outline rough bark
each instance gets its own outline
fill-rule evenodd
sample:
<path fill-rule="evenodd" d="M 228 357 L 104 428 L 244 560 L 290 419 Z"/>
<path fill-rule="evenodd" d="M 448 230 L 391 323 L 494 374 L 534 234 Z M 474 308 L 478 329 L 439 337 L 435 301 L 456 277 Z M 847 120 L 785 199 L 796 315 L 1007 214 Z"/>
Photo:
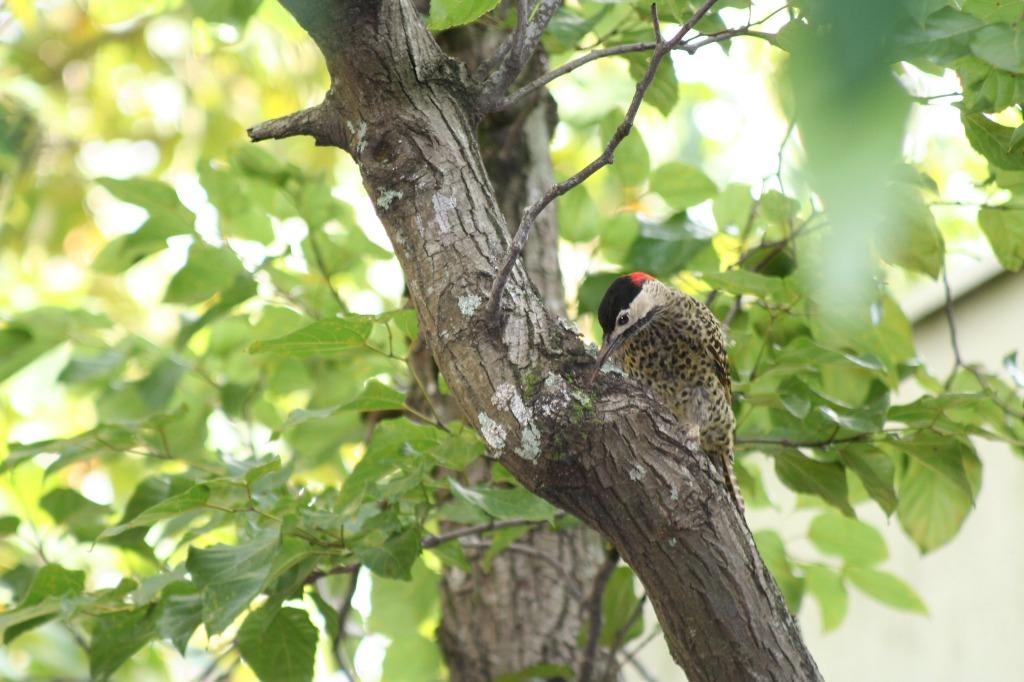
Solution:
<path fill-rule="evenodd" d="M 587 622 L 581 595 L 587 592 L 605 555 L 601 536 L 583 525 L 560 530 L 537 529 L 516 540 L 516 544 L 531 551 L 505 551 L 496 556 L 487 570 L 478 559 L 469 573 L 447 565 L 442 572 L 442 621 L 437 634 L 452 682 L 486 682 L 502 674 L 513 673 L 545 664 L 576 670 L 582 665 L 583 652 L 577 641 Z M 556 116 L 553 99 L 540 92 L 509 109 L 484 117 L 477 131 L 482 158 L 507 225 L 518 225 L 523 208 L 555 182 L 548 148 Z M 527 274 L 551 312 L 565 316 L 565 299 L 558 259 L 558 228 L 555 210 L 550 210 L 538 220 L 536 233 L 523 256 Z M 442 33 L 438 40 L 445 51 L 475 72 L 509 34 L 497 27 L 474 25 Z M 489 464 L 483 461 L 466 473 L 472 483 L 489 479 Z M 547 67 L 539 54 L 526 73 L 534 77 Z M 613 666 L 603 666 L 593 680 L 615 678 Z M 468 552 L 470 558 L 484 551 Z"/>
<path fill-rule="evenodd" d="M 717 470 L 705 455 L 682 440 L 680 426 L 650 395 L 617 376 L 605 374 L 590 388 L 581 384 L 594 362 L 573 329 L 550 313 L 520 265 L 512 271 L 497 325 L 482 316 L 486 295 L 507 244 L 505 221 L 482 162 L 475 134 L 475 95 L 465 68 L 442 53 L 407 0 L 284 0 L 284 4 L 315 40 L 325 57 L 333 84 L 324 103 L 313 110 L 253 127 L 253 139 L 310 133 L 321 144 L 334 144 L 353 154 L 403 268 L 422 329 L 457 402 L 507 468 L 526 487 L 588 523 L 611 541 L 643 582 L 672 652 L 692 680 L 813 680 L 821 677 Z"/>

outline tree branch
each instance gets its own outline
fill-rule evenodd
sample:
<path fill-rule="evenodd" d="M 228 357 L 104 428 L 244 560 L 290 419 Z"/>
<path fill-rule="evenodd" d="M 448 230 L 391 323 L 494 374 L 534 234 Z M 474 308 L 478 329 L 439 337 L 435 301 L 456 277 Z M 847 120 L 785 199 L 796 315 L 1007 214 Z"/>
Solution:
<path fill-rule="evenodd" d="M 826 447 L 835 444 L 864 441 L 873 438 L 875 434 L 871 433 L 863 433 L 842 437 L 834 437 L 812 441 L 800 441 L 782 438 L 753 437 L 743 438 L 737 437 L 735 441 L 737 445 L 773 445 L 786 447 L 799 448 L 803 447 L 814 448 Z"/>
<path fill-rule="evenodd" d="M 510 39 L 499 49 L 499 54 L 504 53 L 504 58 L 487 78 L 481 89 L 478 106 L 482 113 L 487 113 L 497 110 L 496 103 L 501 100 L 508 88 L 518 77 L 534 53 L 549 22 L 562 4 L 562 0 L 539 0 L 531 11 L 528 0 L 517 0 L 517 25 Z"/>
<path fill-rule="evenodd" d="M 272 139 L 282 139 L 295 136 L 313 136 L 316 146 L 336 146 L 349 150 L 348 144 L 340 130 L 330 123 L 332 117 L 328 112 L 324 102 L 315 106 L 281 117 L 258 123 L 247 129 L 251 142 L 256 142 Z"/>
<path fill-rule="evenodd" d="M 534 521 L 523 519 L 507 519 L 469 526 L 436 535 L 428 536 L 421 541 L 421 547 L 427 549 L 435 547 L 454 539 L 501 529 L 525 525 L 542 525 L 548 523 L 544 521 Z M 555 518 L 563 516 L 565 512 L 560 512 Z"/>
<path fill-rule="evenodd" d="M 948 278 L 947 268 L 944 262 L 942 273 L 942 280 L 944 291 L 944 311 L 948 324 L 951 346 L 954 357 L 954 365 L 950 375 L 950 381 L 952 381 L 957 369 L 964 366 L 959 344 L 953 308 L 953 301 L 952 294 Z M 946 388 L 949 389 L 949 381 Z"/>
<path fill-rule="evenodd" d="M 669 40 L 665 41 L 660 33 L 656 33 L 654 51 L 645 74 L 637 84 L 632 100 L 622 121 L 610 139 L 601 155 L 577 173 L 566 180 L 552 186 L 544 195 L 525 210 L 512 243 L 508 249 L 490 290 L 487 311 L 488 318 L 492 321 L 496 320 L 499 306 L 511 273 L 527 241 L 533 225 L 537 217 L 551 201 L 583 182 L 598 170 L 614 162 L 614 151 L 630 132 L 635 118 L 645 94 L 653 81 L 658 67 L 666 55 L 679 44 L 684 36 L 711 8 L 719 0 L 706 0 Z M 657 26 L 657 4 L 651 4 L 652 20 Z"/>
<path fill-rule="evenodd" d="M 420 321 L 420 328 L 466 420 L 483 435 L 490 452 L 525 487 L 603 533 L 643 583 L 670 650 L 692 682 L 744 680 L 820 680 L 820 674 L 727 489 L 727 483 L 709 457 L 687 445 L 679 424 L 649 393 L 617 376 L 602 374 L 593 385 L 581 387 L 594 362 L 578 336 L 550 313 L 520 267 L 507 278 L 508 299 L 502 331 L 495 334 L 481 307 L 506 243 L 506 226 L 475 142 L 476 112 L 464 96 L 470 87 L 423 26 L 409 0 L 282 0 L 324 53 L 331 80 L 333 127 L 365 126 L 364 151 L 355 155 L 365 187 L 392 242 Z"/>
<path fill-rule="evenodd" d="M 332 651 L 339 668 L 351 679 L 355 679 L 348 667 L 347 661 L 342 648 L 347 635 L 346 628 L 348 617 L 353 608 L 352 601 L 358 585 L 359 572 L 357 569 L 352 575 L 338 611 L 337 620 L 337 629 L 332 641 Z"/>
<path fill-rule="evenodd" d="M 501 110 L 513 106 L 534 91 L 563 76 L 593 61 L 607 57 L 649 51 L 655 49 L 656 43 L 651 41 L 618 45 L 605 48 L 595 49 L 562 65 L 538 77 L 509 95 L 493 103 L 493 111 Z M 738 36 L 753 36 L 774 42 L 774 35 L 750 30 L 750 26 L 746 26 L 705 35 L 701 38 L 696 37 L 691 41 L 683 41 L 672 49 L 693 54 L 701 47 L 711 44 L 725 41 Z"/>

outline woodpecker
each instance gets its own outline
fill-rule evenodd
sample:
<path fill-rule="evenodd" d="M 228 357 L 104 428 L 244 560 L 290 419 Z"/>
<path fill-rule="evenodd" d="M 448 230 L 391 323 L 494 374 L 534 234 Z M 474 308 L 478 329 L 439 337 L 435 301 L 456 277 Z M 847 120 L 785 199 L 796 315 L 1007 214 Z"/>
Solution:
<path fill-rule="evenodd" d="M 598 309 L 598 320 L 604 332 L 604 340 L 591 381 L 606 361 L 613 356 L 628 376 L 651 389 L 660 400 L 665 403 L 721 470 L 729 486 L 731 495 L 742 514 L 744 507 L 732 467 L 735 420 L 731 405 L 731 383 L 724 331 L 713 314 L 704 304 L 645 273 L 635 272 L 618 278 L 609 286 Z"/>

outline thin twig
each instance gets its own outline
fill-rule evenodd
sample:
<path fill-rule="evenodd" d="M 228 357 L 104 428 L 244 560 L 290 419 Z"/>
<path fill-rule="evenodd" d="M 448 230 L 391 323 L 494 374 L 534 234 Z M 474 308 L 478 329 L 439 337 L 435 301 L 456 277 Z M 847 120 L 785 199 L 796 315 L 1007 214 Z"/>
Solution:
<path fill-rule="evenodd" d="M 737 294 L 735 300 L 727 313 L 723 318 L 721 324 L 724 329 L 727 330 L 731 327 L 731 324 L 741 309 L 743 298 L 743 294 Z"/>
<path fill-rule="evenodd" d="M 958 368 L 964 368 L 975 377 L 982 389 L 1003 412 L 1018 419 L 1024 419 L 1024 413 L 1018 410 L 1001 399 L 992 388 L 984 374 L 974 366 L 964 362 L 960 348 L 954 314 L 951 288 L 948 281 L 947 272 L 944 265 L 942 273 L 945 300 L 944 305 L 944 311 L 949 328 L 951 346 L 954 357 L 954 365 L 945 384 L 945 389 L 949 389 L 956 377 Z"/>
<path fill-rule="evenodd" d="M 315 570 L 308 574 L 304 581 L 306 585 L 317 581 L 325 577 L 346 573 L 356 573 L 361 567 L 360 563 L 346 565 L 338 565 L 326 570 Z"/>
<path fill-rule="evenodd" d="M 346 624 L 352 609 L 352 602 L 358 583 L 359 574 L 357 570 L 352 576 L 338 611 L 337 620 L 337 629 L 332 640 L 332 651 L 339 668 L 350 680 L 355 678 L 349 669 L 347 660 L 342 649 L 346 636 Z"/>
<path fill-rule="evenodd" d="M 612 646 L 609 651 L 609 665 L 614 665 L 618 666 L 617 654 L 622 648 L 626 641 L 626 637 L 633 626 L 642 615 L 644 606 L 647 600 L 647 596 L 645 592 L 638 600 L 629 616 L 616 633 Z M 611 679 L 608 675 L 604 677 Z"/>
<path fill-rule="evenodd" d="M 789 121 L 786 132 L 780 144 L 777 156 L 777 166 L 775 175 L 779 185 L 780 192 L 785 193 L 785 188 L 782 176 L 784 161 L 784 155 L 785 149 L 790 139 L 795 128 L 795 118 Z"/>
<path fill-rule="evenodd" d="M 428 536 L 421 541 L 421 547 L 429 549 L 458 538 L 506 528 L 527 525 L 541 525 L 547 522 L 522 519 L 506 519 L 461 528 L 444 533 Z"/>
<path fill-rule="evenodd" d="M 613 549 L 607 553 L 606 559 L 595 577 L 592 590 L 585 605 L 589 613 L 589 631 L 583 660 L 580 667 L 579 682 L 589 682 L 592 678 L 599 644 L 602 625 L 602 615 L 603 596 L 609 580 L 619 560 L 618 550 Z"/>
<path fill-rule="evenodd" d="M 504 261 L 495 278 L 489 297 L 487 312 L 488 319 L 495 320 L 504 290 L 514 266 L 522 252 L 537 217 L 552 200 L 580 184 L 598 170 L 613 162 L 615 150 L 630 132 L 641 103 L 654 78 L 660 64 L 664 58 L 711 8 L 719 0 L 707 0 L 667 42 L 660 34 L 656 35 L 654 50 L 646 72 L 637 85 L 631 102 L 624 117 L 601 154 L 593 161 L 573 176 L 562 182 L 552 185 L 540 199 L 530 205 L 524 212 L 513 241 L 504 257 Z M 657 11 L 656 5 L 652 5 L 652 17 Z"/>
<path fill-rule="evenodd" d="M 538 77 L 513 93 L 494 103 L 489 111 L 502 110 L 511 107 L 536 90 L 561 77 L 593 61 L 606 57 L 645 52 L 655 49 L 656 43 L 652 41 L 644 41 L 595 49 L 562 65 Z M 689 41 L 683 41 L 672 49 L 693 54 L 696 50 L 709 44 L 721 42 L 740 36 L 758 37 L 770 41 L 775 40 L 773 35 L 751 30 L 748 26 L 698 36 Z"/>
<path fill-rule="evenodd" d="M 624 655 L 626 659 L 632 662 L 636 656 L 658 635 L 662 633 L 660 627 L 656 627 L 635 647 L 629 651 L 624 651 Z"/>
<path fill-rule="evenodd" d="M 212 676 L 216 671 L 217 666 L 229 655 L 235 650 L 235 643 L 216 655 L 206 668 L 199 673 L 195 679 L 198 682 L 204 682 Z"/>
<path fill-rule="evenodd" d="M 498 65 L 490 74 L 482 86 L 478 102 L 478 109 L 485 113 L 496 110 L 493 105 L 503 99 L 504 94 L 512 83 L 516 80 L 533 55 L 548 24 L 562 4 L 562 0 L 539 0 L 533 8 L 529 9 L 529 0 L 517 0 L 517 25 L 511 37 L 499 48 L 499 52 L 503 57 Z"/>
<path fill-rule="evenodd" d="M 835 444 L 851 442 L 857 442 L 869 440 L 877 434 L 872 433 L 862 433 L 838 438 L 834 437 L 815 441 L 798 441 L 782 438 L 764 438 L 760 437 L 744 438 L 737 437 L 735 441 L 736 445 L 776 445 L 786 447 L 792 447 L 796 448 L 805 447 L 811 448 L 816 447 L 824 447 Z"/>
<path fill-rule="evenodd" d="M 951 372 L 950 381 L 951 382 L 958 368 L 964 366 L 957 335 L 957 331 L 953 309 L 953 300 L 951 290 L 948 279 L 947 269 L 944 264 L 942 272 L 942 281 L 944 289 L 944 310 L 949 329 L 951 346 L 954 357 L 954 366 Z"/>
<path fill-rule="evenodd" d="M 316 231 L 310 228 L 309 233 L 309 240 L 317 265 L 317 267 L 325 283 L 343 314 L 348 312 L 348 309 L 337 290 L 332 284 L 327 266 L 321 250 L 316 238 Z"/>
<path fill-rule="evenodd" d="M 632 655 L 627 653 L 623 656 L 629 664 L 633 666 L 638 675 L 646 682 L 659 682 L 658 678 L 656 677 Z"/>

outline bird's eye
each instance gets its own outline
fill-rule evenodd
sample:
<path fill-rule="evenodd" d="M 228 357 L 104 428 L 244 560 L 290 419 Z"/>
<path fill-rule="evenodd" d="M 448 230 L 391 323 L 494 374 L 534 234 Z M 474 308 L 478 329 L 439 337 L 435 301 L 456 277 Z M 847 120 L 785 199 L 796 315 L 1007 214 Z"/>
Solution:
<path fill-rule="evenodd" d="M 618 317 L 617 324 L 621 326 L 626 325 L 629 321 L 629 317 L 627 313 L 623 313 Z"/>

